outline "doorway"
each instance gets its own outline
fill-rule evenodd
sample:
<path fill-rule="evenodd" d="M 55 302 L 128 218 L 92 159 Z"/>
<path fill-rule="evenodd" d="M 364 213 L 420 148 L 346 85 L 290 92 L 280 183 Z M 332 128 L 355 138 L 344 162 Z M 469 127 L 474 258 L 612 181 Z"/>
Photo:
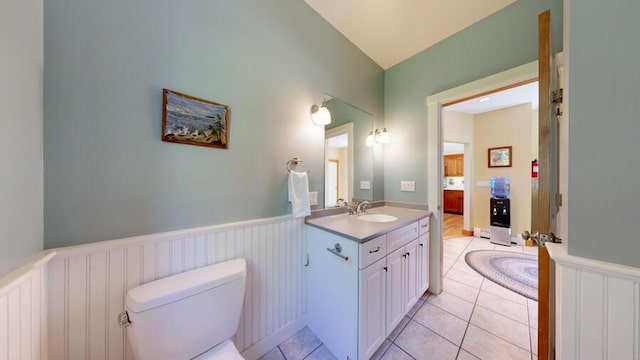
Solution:
<path fill-rule="evenodd" d="M 538 82 L 536 78 L 493 90 L 489 90 L 478 95 L 443 104 L 442 115 L 444 180 L 443 185 L 443 209 L 445 213 L 445 238 L 449 237 L 449 233 L 452 214 L 463 215 L 463 234 L 482 236 L 488 236 L 490 226 L 489 205 L 491 196 L 490 185 L 491 179 L 496 176 L 508 177 L 511 191 L 509 197 L 511 212 L 511 239 L 505 240 L 516 243 L 521 242 L 516 235 L 531 228 L 532 216 L 532 200 L 535 196 L 534 191 L 537 187 L 537 179 L 531 179 L 531 164 L 537 159 L 538 149 Z M 508 163 L 500 166 L 492 166 L 487 152 L 496 148 L 508 148 L 511 157 Z"/>
<path fill-rule="evenodd" d="M 325 192 L 324 201 L 325 207 L 332 207 L 337 206 L 338 198 L 347 201 L 353 196 L 352 178 L 353 170 L 353 123 L 349 123 L 337 127 L 326 130 L 325 135 Z"/>
<path fill-rule="evenodd" d="M 539 62 L 535 61 L 452 89 L 430 96 L 426 99 L 428 116 L 427 121 L 428 143 L 428 183 L 441 185 L 428 187 L 428 205 L 430 209 L 434 209 L 431 219 L 431 233 L 432 241 L 430 247 L 431 253 L 430 264 L 430 283 L 435 294 L 442 292 L 443 270 L 442 258 L 443 254 L 443 227 L 444 221 L 442 185 L 444 171 L 442 162 L 444 137 L 443 126 L 443 105 L 449 105 L 478 97 L 478 95 L 494 92 L 495 90 L 529 82 L 537 77 Z M 467 185 L 476 184 L 477 179 L 471 177 Z"/>

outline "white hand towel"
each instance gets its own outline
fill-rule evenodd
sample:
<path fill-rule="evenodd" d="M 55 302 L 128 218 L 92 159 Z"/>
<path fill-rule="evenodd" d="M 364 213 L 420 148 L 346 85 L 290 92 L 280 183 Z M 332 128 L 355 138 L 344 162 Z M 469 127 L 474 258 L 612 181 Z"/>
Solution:
<path fill-rule="evenodd" d="M 290 171 L 289 175 L 288 188 L 289 200 L 292 205 L 292 214 L 294 218 L 306 216 L 311 214 L 310 207 L 308 177 L 307 172 L 300 172 Z"/>

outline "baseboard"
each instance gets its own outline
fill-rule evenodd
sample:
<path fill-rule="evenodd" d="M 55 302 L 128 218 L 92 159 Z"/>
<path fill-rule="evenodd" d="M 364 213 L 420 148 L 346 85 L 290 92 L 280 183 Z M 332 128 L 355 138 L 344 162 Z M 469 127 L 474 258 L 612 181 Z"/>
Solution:
<path fill-rule="evenodd" d="M 474 231 L 472 230 L 467 230 L 463 229 L 462 232 L 463 235 L 466 236 L 472 236 L 474 235 Z"/>
<path fill-rule="evenodd" d="M 283 327 L 279 330 L 250 347 L 241 353 L 244 359 L 249 360 L 256 360 L 287 339 L 292 336 L 307 325 L 307 321 L 306 314 L 304 314 Z"/>

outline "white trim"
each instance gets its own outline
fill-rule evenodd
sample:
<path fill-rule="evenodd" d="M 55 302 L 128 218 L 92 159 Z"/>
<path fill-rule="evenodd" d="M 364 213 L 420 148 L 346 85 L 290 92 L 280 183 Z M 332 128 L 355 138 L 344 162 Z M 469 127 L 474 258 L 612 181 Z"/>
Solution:
<path fill-rule="evenodd" d="M 301 261 L 305 252 L 305 228 L 304 219 L 283 216 L 141 236 L 56 249 L 57 253 L 48 266 L 48 340 L 50 357 L 56 359 L 88 357 L 83 353 L 98 358 L 132 358 L 125 331 L 113 320 L 124 310 L 124 300 L 128 290 L 143 283 L 211 264 L 239 257 L 247 259 L 247 280 L 242 314 L 233 341 L 240 352 L 247 352 L 249 360 L 257 357 L 294 333 L 306 324 L 306 272 Z"/>
<path fill-rule="evenodd" d="M 442 269 L 441 265 L 442 251 L 442 229 L 443 223 L 442 194 L 442 186 L 441 181 L 443 174 L 442 155 L 443 151 L 441 110 L 442 104 L 474 95 L 483 92 L 506 86 L 537 77 L 538 71 L 538 62 L 534 61 L 503 72 L 474 81 L 433 95 L 426 98 L 428 132 L 427 136 L 428 152 L 427 168 L 428 172 L 428 206 L 433 212 L 431 219 L 431 229 L 432 239 L 430 247 L 431 252 L 430 259 L 431 266 L 430 273 L 431 292 L 438 293 L 442 290 Z"/>
<path fill-rule="evenodd" d="M 550 256 L 556 263 L 561 265 L 606 275 L 612 277 L 614 277 L 640 283 L 640 268 L 638 268 L 581 257 L 570 255 L 567 252 L 565 247 L 560 244 L 551 243 L 547 243 L 546 246 Z"/>
<path fill-rule="evenodd" d="M 27 279 L 31 277 L 34 271 L 44 266 L 56 255 L 56 251 L 46 250 L 48 251 L 43 251 L 35 255 L 30 261 L 14 271 L 1 278 L 0 279 L 0 296 L 4 295 L 9 292 L 22 283 Z"/>
<path fill-rule="evenodd" d="M 290 214 L 275 217 L 250 220 L 185 229 L 159 233 L 136 236 L 125 238 L 103 241 L 53 249 L 56 251 L 55 260 L 70 258 L 81 255 L 86 255 L 97 252 L 103 251 L 122 246 L 130 246 L 142 244 L 152 240 L 174 239 L 183 236 L 190 236 L 194 233 L 207 233 L 219 231 L 230 231 L 268 224 L 282 221 L 293 218 Z"/>

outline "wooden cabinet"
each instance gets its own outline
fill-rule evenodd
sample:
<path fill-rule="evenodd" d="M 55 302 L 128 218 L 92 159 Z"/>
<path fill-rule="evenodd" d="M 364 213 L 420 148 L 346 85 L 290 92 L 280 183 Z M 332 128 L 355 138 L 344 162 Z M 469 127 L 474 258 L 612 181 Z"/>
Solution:
<path fill-rule="evenodd" d="M 370 266 L 365 269 L 360 271 L 360 289 L 359 324 L 360 334 L 361 354 L 360 358 L 367 359 L 373 355 L 386 338 L 386 320 L 385 316 L 387 273 L 386 260 L 382 258 Z"/>
<path fill-rule="evenodd" d="M 451 155 L 445 155 L 443 160 L 444 166 L 444 176 L 464 176 L 464 154 L 453 154 Z"/>
<path fill-rule="evenodd" d="M 429 217 L 422 219 L 419 223 L 419 230 L 418 249 L 419 253 L 418 260 L 418 293 L 420 296 L 429 288 L 429 238 L 430 234 L 429 227 Z"/>
<path fill-rule="evenodd" d="M 450 213 L 463 214 L 464 208 L 464 191 L 460 190 L 444 190 L 443 198 L 443 202 L 444 212 Z"/>
<path fill-rule="evenodd" d="M 306 243 L 309 254 L 309 264 L 307 268 L 307 315 L 308 325 L 338 359 L 366 360 L 370 358 L 428 288 L 428 275 L 429 217 L 392 231 L 362 244 L 327 231 L 308 226 Z M 329 252 L 338 243 L 342 246 L 341 257 Z"/>

